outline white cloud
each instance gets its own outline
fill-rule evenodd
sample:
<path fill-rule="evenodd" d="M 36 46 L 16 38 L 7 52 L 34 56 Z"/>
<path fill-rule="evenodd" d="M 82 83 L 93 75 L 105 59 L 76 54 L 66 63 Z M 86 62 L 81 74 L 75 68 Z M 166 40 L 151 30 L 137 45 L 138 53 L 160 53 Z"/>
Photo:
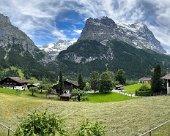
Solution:
<path fill-rule="evenodd" d="M 168 0 L 125 0 L 51 0 L 47 1 L 43 0 L 0 0 L 0 12 L 10 17 L 12 23 L 18 27 L 30 36 L 34 41 L 41 40 L 46 40 L 46 38 L 56 40 L 61 38 L 64 39 L 69 39 L 65 33 L 66 32 L 56 27 L 56 18 L 63 12 L 67 10 L 71 10 L 76 12 L 82 15 L 82 22 L 89 17 L 98 18 L 103 16 L 107 16 L 111 18 L 116 22 L 123 23 L 133 23 L 137 22 L 142 21 L 147 24 L 150 29 L 152 30 L 156 37 L 160 40 L 163 45 L 167 45 L 166 46 L 167 51 L 170 46 L 169 34 L 170 36 L 170 15 L 169 17 L 170 9 L 170 1 Z M 73 30 L 67 30 L 71 33 L 77 35 L 81 33 L 81 30 L 73 27 Z M 62 18 L 66 20 L 63 20 L 70 22 L 69 18 Z M 52 40 L 48 43 L 53 42 Z"/>
<path fill-rule="evenodd" d="M 53 33 L 52 34 L 60 39 L 66 39 L 68 38 L 64 35 L 63 31 L 55 30 L 51 32 Z"/>
<path fill-rule="evenodd" d="M 82 30 L 76 29 L 77 30 L 72 30 L 77 34 L 81 34 Z"/>

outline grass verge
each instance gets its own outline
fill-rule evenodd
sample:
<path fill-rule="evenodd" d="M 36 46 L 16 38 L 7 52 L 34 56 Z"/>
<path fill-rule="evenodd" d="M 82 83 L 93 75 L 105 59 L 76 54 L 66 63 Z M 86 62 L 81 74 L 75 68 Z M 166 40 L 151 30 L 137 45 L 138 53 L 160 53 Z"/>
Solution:
<path fill-rule="evenodd" d="M 112 92 L 113 93 L 99 93 L 87 94 L 88 100 L 88 102 L 96 103 L 111 102 L 116 102 L 120 101 L 129 100 L 133 98 L 131 97 L 120 94 Z"/>
<path fill-rule="evenodd" d="M 132 85 L 124 86 L 124 91 L 129 94 L 135 94 L 136 90 L 140 90 L 138 89 L 144 84 L 134 84 Z M 146 84 L 149 88 L 150 88 L 150 84 Z"/>

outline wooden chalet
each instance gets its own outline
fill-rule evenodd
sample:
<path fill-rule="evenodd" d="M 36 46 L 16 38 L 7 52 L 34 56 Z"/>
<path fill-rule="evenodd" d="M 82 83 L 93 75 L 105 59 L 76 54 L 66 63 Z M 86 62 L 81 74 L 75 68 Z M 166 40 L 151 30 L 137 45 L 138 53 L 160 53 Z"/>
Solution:
<path fill-rule="evenodd" d="M 164 76 L 160 79 L 166 80 L 167 82 L 167 94 L 170 94 L 170 74 L 168 74 Z"/>
<path fill-rule="evenodd" d="M 64 93 L 69 93 L 73 90 L 71 89 L 75 89 L 79 87 L 78 82 L 77 81 L 67 80 L 69 79 L 63 81 L 63 89 Z M 56 90 L 57 93 L 60 88 L 60 85 L 58 84 L 54 85 L 52 88 L 52 89 Z"/>
<path fill-rule="evenodd" d="M 151 78 L 149 77 L 143 77 L 139 79 L 139 83 L 144 83 L 142 84 L 146 83 L 150 84 L 151 82 Z"/>
<path fill-rule="evenodd" d="M 8 77 L 0 81 L 0 86 L 4 87 L 8 87 L 14 89 L 21 90 L 25 90 L 27 88 L 27 84 L 28 82 L 24 80 L 19 77 Z"/>

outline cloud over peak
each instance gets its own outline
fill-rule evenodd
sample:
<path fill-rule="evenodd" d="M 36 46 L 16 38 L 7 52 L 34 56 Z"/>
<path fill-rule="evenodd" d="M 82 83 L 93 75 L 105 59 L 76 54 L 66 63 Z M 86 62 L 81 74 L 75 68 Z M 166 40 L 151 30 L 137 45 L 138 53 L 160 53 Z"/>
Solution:
<path fill-rule="evenodd" d="M 109 0 L 105 1 L 101 0 L 54 0 L 47 1 L 41 0 L 9 0 L 11 1 L 4 0 L 0 0 L 0 13 L 8 16 L 13 24 L 18 27 L 31 37 L 37 45 L 42 45 L 50 43 L 55 42 L 59 39 L 67 39 L 78 38 L 84 26 L 85 20 L 90 17 L 95 18 L 100 18 L 103 16 L 107 16 L 111 18 L 118 23 L 129 23 L 142 22 L 146 24 L 153 32 L 156 38 L 161 41 L 162 44 L 165 45 L 166 49 L 170 52 L 170 42 L 169 38 L 170 32 L 170 15 L 169 17 L 170 9 L 170 0 L 153 0 Z"/>

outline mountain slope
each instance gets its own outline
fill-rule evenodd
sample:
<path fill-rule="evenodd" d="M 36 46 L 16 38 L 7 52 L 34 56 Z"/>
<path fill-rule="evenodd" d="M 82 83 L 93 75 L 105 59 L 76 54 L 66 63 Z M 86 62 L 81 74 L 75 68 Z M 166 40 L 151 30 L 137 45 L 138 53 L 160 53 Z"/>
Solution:
<path fill-rule="evenodd" d="M 46 54 L 37 47 L 35 45 L 31 39 L 23 32 L 16 27 L 12 25 L 8 17 L 4 16 L 5 15 L 0 14 L 0 63 L 0 70 L 7 68 L 11 66 L 15 66 L 19 68 L 23 69 L 23 70 L 28 78 L 32 76 L 36 76 L 39 79 L 41 79 L 49 76 L 54 74 L 55 73 L 51 74 L 46 70 L 48 69 L 44 66 L 48 61 Z M 54 77 L 53 75 L 52 78 Z"/>
<path fill-rule="evenodd" d="M 117 40 L 123 41 L 137 48 L 144 49 L 150 49 L 159 53 L 163 53 L 167 52 L 161 47 L 160 43 L 154 36 L 152 32 L 148 29 L 146 25 L 141 23 L 137 23 L 129 25 L 121 24 L 117 24 L 111 19 L 107 17 L 104 17 L 100 19 L 95 19 L 91 18 L 87 19 L 85 26 L 83 30 L 79 39 L 80 40 L 95 40 L 105 45 L 108 40 L 116 39 Z"/>
<path fill-rule="evenodd" d="M 1 14 L 0 15 L 0 47 L 5 47 L 9 45 L 22 45 L 22 46 L 25 52 L 26 51 L 30 51 L 28 52 L 34 56 L 34 54 L 35 54 L 38 49 L 39 51 L 38 47 L 36 47 L 32 40 L 23 32 L 16 27 L 12 25 L 8 17 Z"/>
<path fill-rule="evenodd" d="M 170 64 L 170 56 L 154 52 L 154 51 L 143 49 L 138 49 L 124 42 L 115 40 L 109 41 L 104 45 L 96 41 L 92 40 L 79 40 L 79 41 L 71 46 L 66 50 L 61 52 L 57 58 L 60 62 L 61 63 L 62 61 L 62 68 L 69 73 L 82 73 L 85 75 L 89 75 L 89 73 L 95 70 L 100 72 L 104 71 L 108 68 L 110 70 L 115 71 L 118 69 L 124 69 L 129 77 L 132 78 L 137 78 L 150 74 L 151 71 L 155 64 L 161 64 L 163 68 L 167 68 Z"/>

